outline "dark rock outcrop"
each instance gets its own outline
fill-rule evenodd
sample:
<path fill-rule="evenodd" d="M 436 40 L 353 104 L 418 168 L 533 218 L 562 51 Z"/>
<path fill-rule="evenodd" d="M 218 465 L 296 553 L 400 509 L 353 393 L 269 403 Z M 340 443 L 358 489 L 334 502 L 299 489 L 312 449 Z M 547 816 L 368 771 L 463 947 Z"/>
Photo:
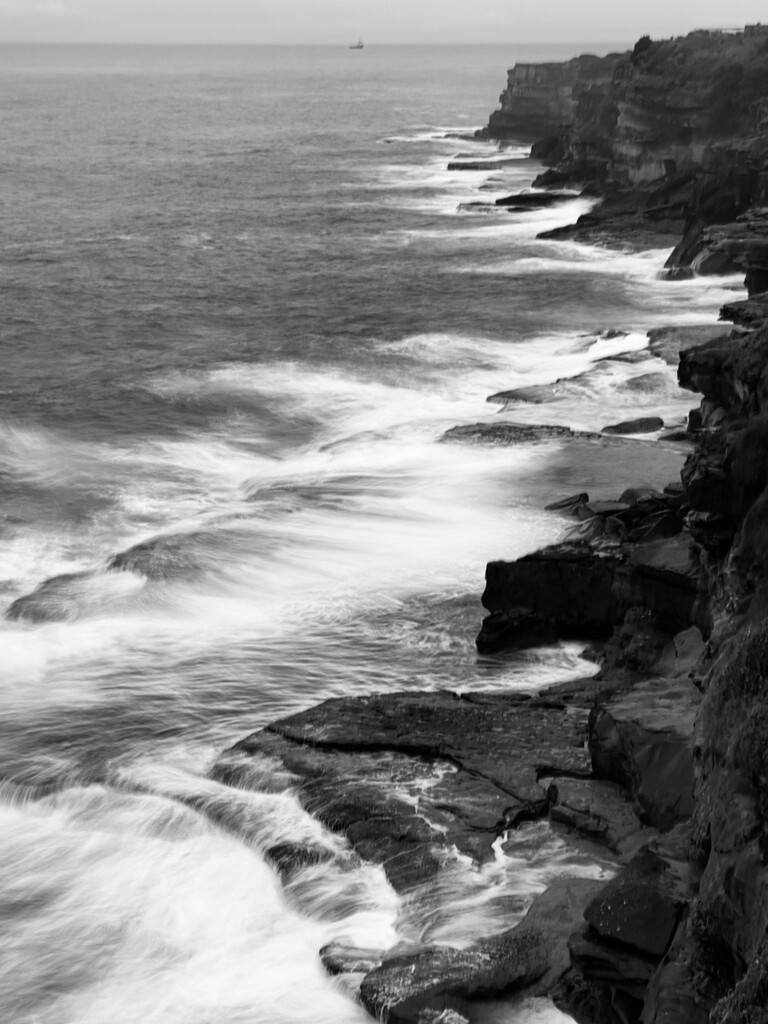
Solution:
<path fill-rule="evenodd" d="M 406 693 L 332 700 L 273 724 L 240 742 L 215 770 L 218 779 L 233 784 L 253 758 L 278 760 L 293 779 L 303 805 L 334 831 L 343 832 L 359 855 L 382 864 L 395 888 L 403 890 L 433 876 L 452 846 L 481 862 L 492 858 L 492 843 L 513 824 L 547 814 L 547 791 L 539 785 L 539 776 L 546 771 L 577 778 L 591 774 L 585 743 L 591 688 L 587 683 L 565 697 L 551 699 L 499 694 Z M 429 792 L 418 801 L 418 809 L 399 794 L 412 787 L 415 793 L 426 778 L 430 780 Z M 433 763 L 441 764 L 448 771 L 434 772 Z"/>
<path fill-rule="evenodd" d="M 455 847 L 479 863 L 492 857 L 491 844 L 524 820 L 545 815 L 571 835 L 599 842 L 626 859 L 631 873 L 608 886 L 601 880 L 565 877 L 556 880 L 533 903 L 519 924 L 462 949 L 432 945 L 398 951 L 358 950 L 341 941 L 324 948 L 320 956 L 331 974 L 365 975 L 359 991 L 363 1004 L 379 1019 L 415 1024 L 447 1012 L 472 1021 L 474 1001 L 525 985 L 529 994 L 554 994 L 573 981 L 573 961 L 592 974 L 579 991 L 602 982 L 608 964 L 615 975 L 627 961 L 639 978 L 631 983 L 633 993 L 653 975 L 662 942 L 677 920 L 679 898 L 673 866 L 654 857 L 653 870 L 638 863 L 638 840 L 658 833 L 643 827 L 624 784 L 600 779 L 599 759 L 585 744 L 594 733 L 594 709 L 621 700 L 622 685 L 589 680 L 563 685 L 541 695 L 410 693 L 333 700 L 273 724 L 223 754 L 212 774 L 220 781 L 237 787 L 275 784 L 262 763 L 296 792 L 303 805 L 329 827 L 345 836 L 358 856 L 382 864 L 393 886 L 418 901 L 433 882 L 439 892 L 441 872 L 453 870 Z M 642 791 L 644 774 L 657 770 L 654 757 L 645 765 L 639 755 L 634 769 Z M 625 937 L 628 954 L 617 950 L 616 931 Z M 644 920 L 642 906 L 649 899 L 652 905 Z M 650 732 L 644 749 L 654 748 Z M 574 937 L 586 929 L 582 945 Z"/>
<path fill-rule="evenodd" d="M 460 1012 L 467 1011 L 469 999 L 495 994 L 536 981 L 548 970 L 547 946 L 544 935 L 536 928 L 519 926 L 513 930 L 464 950 L 447 947 L 438 947 L 386 961 L 363 978 L 360 993 L 361 1001 L 375 1019 L 394 1024 L 420 1024 L 425 1010 L 443 1011 L 449 1009 Z"/>
<path fill-rule="evenodd" d="M 503 169 L 504 167 L 521 163 L 523 158 L 502 156 L 478 158 L 471 155 L 459 155 L 449 162 L 447 169 L 451 171 L 482 171 Z"/>
<path fill-rule="evenodd" d="M 608 638 L 617 615 L 613 591 L 616 559 L 593 550 L 586 541 L 554 546 L 524 557 L 514 562 L 493 561 L 487 565 L 483 605 L 490 613 L 477 640 L 478 649 L 485 653 L 511 644 L 539 642 L 532 623 L 539 623 L 540 634 L 554 639 L 557 635 L 584 638 Z"/>
<path fill-rule="evenodd" d="M 662 903 L 654 919 L 680 922 L 661 933 L 653 955 L 664 954 L 645 985 L 640 983 L 649 966 L 635 957 L 615 960 L 596 950 L 589 928 L 571 944 L 575 974 L 565 995 L 567 1005 L 616 1010 L 615 996 L 620 989 L 627 999 L 620 1019 L 642 1016 L 642 1021 L 738 1024 L 764 1020 L 768 982 L 768 901 L 768 803 L 767 788 L 768 719 L 765 680 L 768 675 L 768 548 L 767 513 L 768 319 L 754 331 L 712 341 L 681 356 L 680 383 L 703 394 L 701 419 L 707 426 L 683 472 L 690 541 L 697 565 L 698 587 L 693 616 L 709 624 L 706 647 L 692 630 L 687 631 L 691 676 L 659 677 L 618 693 L 594 713 L 590 728 L 590 745 L 595 773 L 623 783 L 634 793 L 639 814 L 664 829 L 691 820 L 691 846 L 683 858 L 694 885 L 674 891 L 671 905 Z M 648 739 L 653 743 L 653 753 L 642 751 Z M 683 633 L 674 639 L 683 648 Z"/>
<path fill-rule="evenodd" d="M 601 429 L 603 433 L 624 435 L 622 434 L 653 433 L 664 428 L 664 422 L 659 416 L 651 416 L 649 417 L 641 417 L 606 426 Z"/>
<path fill-rule="evenodd" d="M 615 633 L 614 658 L 622 661 L 642 659 L 644 642 L 649 647 L 648 654 L 656 653 L 678 632 L 696 624 L 706 626 L 706 618 L 698 610 L 698 564 L 692 553 L 689 533 L 681 533 L 683 508 L 676 495 L 646 496 L 631 502 L 577 502 L 571 507 L 582 525 L 574 529 L 579 538 L 540 550 L 512 562 L 496 561 L 488 563 L 483 605 L 491 614 L 485 619 L 476 644 L 483 653 L 509 646 L 525 646 L 558 636 L 605 640 Z"/>
<path fill-rule="evenodd" d="M 519 193 L 495 200 L 496 206 L 505 208 L 513 212 L 522 212 L 553 207 L 571 201 L 576 198 L 576 194 L 572 192 L 539 191 Z"/>
<path fill-rule="evenodd" d="M 562 500 L 553 510 L 572 515 L 591 531 L 575 547 L 550 548 L 512 563 L 489 563 L 486 603 L 498 643 L 515 643 L 521 614 L 548 624 L 550 636 L 612 634 L 603 649 L 602 683 L 618 677 L 632 681 L 603 695 L 591 712 L 588 731 L 593 778 L 630 796 L 639 821 L 669 837 L 685 829 L 680 840 L 651 843 L 585 910 L 585 921 L 570 939 L 571 969 L 560 980 L 557 1001 L 581 1020 L 704 1023 L 714 1002 L 712 1020 L 742 1024 L 755 1019 L 768 983 L 765 958 L 768 828 L 768 791 L 765 786 L 768 730 L 763 681 L 768 673 L 768 530 L 768 324 L 755 331 L 714 338 L 680 353 L 680 383 L 703 394 L 698 442 L 682 473 L 683 488 L 628 490 L 617 503 L 591 503 L 585 494 Z M 549 797 L 551 818 L 609 844 L 626 857 L 638 840 L 635 830 L 622 831 L 620 814 L 604 814 L 599 825 L 591 818 L 602 797 L 593 780 L 554 780 Z M 672 537 L 649 543 L 628 540 L 630 528 L 653 507 L 675 523 Z M 646 852 L 659 862 L 649 872 Z"/>
<path fill-rule="evenodd" d="M 513 445 L 574 438 L 575 437 L 600 437 L 583 432 L 576 432 L 565 426 L 538 424 L 528 424 L 507 421 L 498 423 L 481 423 L 462 425 L 451 428 L 442 435 L 441 440 L 448 442 L 479 443 L 498 445 Z"/>

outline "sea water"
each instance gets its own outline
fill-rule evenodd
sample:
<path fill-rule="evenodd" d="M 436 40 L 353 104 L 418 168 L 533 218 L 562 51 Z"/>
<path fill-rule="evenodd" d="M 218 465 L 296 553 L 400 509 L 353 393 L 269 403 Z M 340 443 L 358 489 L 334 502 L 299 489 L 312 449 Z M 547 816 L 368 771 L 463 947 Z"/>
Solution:
<path fill-rule="evenodd" d="M 495 146 L 461 139 L 485 122 L 512 62 L 573 56 L 569 47 L 381 48 L 0 48 L 1 261 L 0 598 L 3 610 L 51 577 L 62 576 L 46 621 L 0 621 L 3 724 L 0 745 L 0 1018 L 13 1024 L 266 1024 L 363 1022 L 367 1014 L 321 968 L 317 950 L 339 936 L 383 950 L 406 938 L 460 944 L 515 923 L 535 893 L 559 873 L 600 873 L 600 864 L 575 858 L 545 825 L 526 826 L 490 868 L 462 867 L 419 926 L 376 867 L 352 863 L 344 842 L 312 821 L 289 792 L 233 791 L 207 778 L 220 751 L 273 718 L 332 696 L 418 688 L 527 690 L 589 671 L 574 644 L 486 659 L 475 653 L 485 561 L 516 556 L 560 537 L 566 522 L 541 510 L 546 502 L 578 490 L 612 498 L 632 482 L 663 484 L 678 474 L 684 450 L 642 441 L 629 450 L 563 442 L 504 447 L 439 443 L 446 428 L 498 418 L 485 398 L 496 391 L 575 377 L 550 401 L 506 410 L 513 419 L 592 429 L 646 412 L 680 425 L 696 399 L 676 391 L 673 370 L 645 352 L 650 326 L 715 321 L 720 303 L 740 292 L 736 279 L 659 280 L 665 252 L 630 253 L 536 239 L 538 231 L 574 220 L 591 202 L 575 197 L 560 208 L 520 214 L 464 206 L 526 189 L 539 171 L 522 140 L 505 167 L 447 171 L 457 153 L 493 159 Z M 332 854 L 284 887 L 259 851 L 281 837 L 309 836 Z M 551 1006 L 530 1003 L 503 1011 L 503 1021 L 558 1019 Z M 107 570 L 112 557 L 138 543 L 148 544 L 132 571 Z"/>

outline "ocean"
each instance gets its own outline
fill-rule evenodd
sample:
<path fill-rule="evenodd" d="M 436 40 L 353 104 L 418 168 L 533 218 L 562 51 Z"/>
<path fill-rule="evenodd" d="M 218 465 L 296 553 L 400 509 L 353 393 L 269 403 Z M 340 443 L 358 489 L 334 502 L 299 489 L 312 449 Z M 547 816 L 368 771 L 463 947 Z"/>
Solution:
<path fill-rule="evenodd" d="M 500 416 L 485 398 L 500 390 L 570 379 L 539 404 L 519 404 L 505 416 L 592 430 L 647 411 L 679 426 L 696 400 L 677 391 L 673 370 L 644 351 L 653 325 L 715 322 L 720 304 L 742 291 L 738 278 L 666 282 L 658 277 L 667 252 L 628 253 L 535 238 L 538 231 L 574 220 L 592 201 L 575 196 L 563 206 L 521 214 L 466 205 L 526 189 L 539 171 L 522 140 L 505 167 L 448 171 L 453 156 L 493 159 L 495 146 L 461 139 L 486 121 L 513 62 L 575 56 L 568 47 L 157 48 L 0 47 L 0 168 L 2 300 L 0 304 L 0 603 L 3 611 L 44 584 L 23 617 L 0 620 L 3 729 L 0 744 L 0 1019 L 13 1024 L 339 1024 L 369 1019 L 343 985 L 324 975 L 317 950 L 342 934 L 376 949 L 416 940 L 461 944 L 512 924 L 552 876 L 606 871 L 598 858 L 575 856 L 545 823 L 524 825 L 505 858 L 481 871 L 469 864 L 430 922 L 415 921 L 377 868 L 358 863 L 285 792 L 233 791 L 207 776 L 220 751 L 270 720 L 333 696 L 410 689 L 530 689 L 593 671 L 576 643 L 484 658 L 474 648 L 486 560 L 518 556 L 562 535 L 565 523 L 542 506 L 576 490 L 610 498 L 634 482 L 663 485 L 679 473 L 685 447 L 648 441 L 608 448 L 563 441 L 512 447 L 441 443 L 445 429 Z M 311 833 L 334 854 L 284 886 L 259 852 L 277 837 Z M 487 1011 L 489 1024 L 564 1020 L 548 1003 L 526 1001 Z M 506 918 L 491 910 L 489 894 L 517 900 Z"/>

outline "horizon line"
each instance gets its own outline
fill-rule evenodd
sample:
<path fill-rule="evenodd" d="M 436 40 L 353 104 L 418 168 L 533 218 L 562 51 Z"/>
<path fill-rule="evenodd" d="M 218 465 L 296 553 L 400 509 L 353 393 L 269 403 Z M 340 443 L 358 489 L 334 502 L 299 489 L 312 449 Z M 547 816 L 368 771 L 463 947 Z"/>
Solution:
<path fill-rule="evenodd" d="M 196 47 L 230 46 L 237 48 L 247 48 L 257 46 L 292 47 L 319 46 L 337 48 L 351 45 L 346 41 L 332 42 L 258 42 L 208 41 L 204 42 L 174 41 L 151 42 L 147 41 L 89 40 L 27 40 L 0 40 L 0 47 L 19 46 L 137 46 Z M 366 43 L 365 48 L 391 46 L 448 46 L 465 47 L 472 46 L 493 47 L 513 45 L 616 45 L 623 41 L 598 39 L 556 40 L 522 40 L 516 39 L 497 42 L 382 42 Z"/>

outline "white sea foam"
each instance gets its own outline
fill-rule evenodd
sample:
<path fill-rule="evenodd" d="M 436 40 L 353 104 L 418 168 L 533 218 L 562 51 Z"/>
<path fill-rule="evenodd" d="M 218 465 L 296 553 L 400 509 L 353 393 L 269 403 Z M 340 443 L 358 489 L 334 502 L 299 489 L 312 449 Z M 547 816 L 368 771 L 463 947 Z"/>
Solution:
<path fill-rule="evenodd" d="M 94 787 L 66 791 L 33 804 L 0 804 L 4 840 L 0 859 L 8 912 L 4 913 L 4 954 L 0 971 L 0 1014 L 17 1024 L 41 1021 L 132 1024 L 139 1018 L 147 1024 L 251 1023 L 256 1005 L 261 1019 L 288 1024 L 323 1021 L 363 1024 L 365 1013 L 342 995 L 325 975 L 316 956 L 318 948 L 337 934 L 340 922 L 324 922 L 293 909 L 282 895 L 276 875 L 244 845 L 214 828 L 194 812 L 159 796 L 123 794 Z"/>

